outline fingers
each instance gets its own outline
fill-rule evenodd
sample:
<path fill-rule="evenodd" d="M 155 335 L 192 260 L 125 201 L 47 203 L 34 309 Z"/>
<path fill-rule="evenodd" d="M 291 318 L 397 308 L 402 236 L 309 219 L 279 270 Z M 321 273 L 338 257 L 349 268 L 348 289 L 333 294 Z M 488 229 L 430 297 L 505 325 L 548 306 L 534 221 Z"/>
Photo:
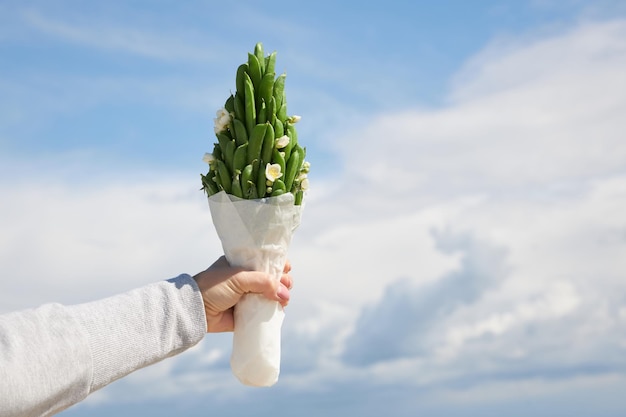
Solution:
<path fill-rule="evenodd" d="M 271 300 L 278 301 L 284 306 L 287 304 L 290 298 L 290 293 L 289 291 L 292 286 L 292 279 L 290 275 L 286 274 L 282 275 L 279 282 L 266 273 L 257 271 L 241 271 L 233 277 L 241 294 L 248 293 L 253 293 L 260 294 Z"/>
<path fill-rule="evenodd" d="M 292 289 L 293 285 L 293 280 L 290 274 L 286 273 L 283 273 L 280 279 L 280 283 L 286 287 L 288 289 Z"/>
<path fill-rule="evenodd" d="M 289 289 L 282 284 L 280 284 L 277 293 L 279 300 L 278 300 L 283 307 L 285 307 L 288 305 L 290 298 L 290 293 Z"/>
<path fill-rule="evenodd" d="M 280 281 L 287 289 L 291 289 L 293 286 L 293 281 L 291 275 L 289 274 L 292 268 L 290 261 L 286 260 L 280 280 Z M 222 256 L 210 267 L 214 268 L 223 267 L 229 267 L 235 269 L 239 269 L 239 273 L 255 272 L 253 271 L 248 271 L 242 268 L 230 267 L 230 265 L 224 256 Z M 258 292 L 256 291 L 246 291 L 249 292 Z"/>
<path fill-rule="evenodd" d="M 271 300 L 278 301 L 284 306 L 288 303 L 290 296 L 289 290 L 293 287 L 293 280 L 290 274 L 292 268 L 290 262 L 286 261 L 279 281 L 274 280 L 268 273 L 230 266 L 225 257 L 221 255 L 208 270 L 212 272 L 213 281 L 214 285 L 223 280 L 230 281 L 234 291 L 240 296 L 246 293 L 254 293 L 261 294 Z"/>
<path fill-rule="evenodd" d="M 199 273 L 194 276 L 202 295 L 207 321 L 207 332 L 231 331 L 233 327 L 233 308 L 245 293 L 254 293 L 259 294 L 270 300 L 278 302 L 284 307 L 290 302 L 290 290 L 294 284 L 290 274 L 291 268 L 290 262 L 286 262 L 279 280 L 267 273 L 258 271 L 253 271 L 231 266 L 223 255 L 215 261 L 208 269 Z"/>

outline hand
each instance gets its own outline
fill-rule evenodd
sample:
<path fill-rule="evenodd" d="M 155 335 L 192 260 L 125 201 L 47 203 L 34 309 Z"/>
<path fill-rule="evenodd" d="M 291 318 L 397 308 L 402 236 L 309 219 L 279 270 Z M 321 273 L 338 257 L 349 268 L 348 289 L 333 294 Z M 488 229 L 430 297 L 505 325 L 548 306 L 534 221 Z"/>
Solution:
<path fill-rule="evenodd" d="M 223 255 L 206 270 L 194 276 L 202 294 L 205 309 L 207 324 L 207 332 L 221 332 L 232 331 L 234 327 L 233 307 L 245 293 L 261 294 L 270 300 L 277 301 L 284 307 L 288 304 L 290 296 L 289 290 L 292 286 L 292 279 L 289 273 L 291 269 L 290 263 L 286 262 L 280 281 L 275 280 L 267 273 L 256 271 L 249 271 L 242 268 L 231 267 Z"/>

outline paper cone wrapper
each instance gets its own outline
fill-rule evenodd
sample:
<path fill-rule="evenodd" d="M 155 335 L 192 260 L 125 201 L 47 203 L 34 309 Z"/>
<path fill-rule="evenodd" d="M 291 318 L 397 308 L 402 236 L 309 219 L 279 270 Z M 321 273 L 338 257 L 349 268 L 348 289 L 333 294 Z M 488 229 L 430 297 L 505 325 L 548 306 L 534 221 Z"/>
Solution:
<path fill-rule="evenodd" d="M 231 265 L 269 273 L 279 281 L 287 258 L 287 254 L 293 233 L 300 223 L 302 206 L 294 206 L 294 196 L 289 192 L 280 196 L 254 200 L 241 199 L 221 191 L 209 198 L 210 212 L 226 258 Z M 237 304 L 234 312 L 235 322 L 231 360 L 231 368 L 233 373 L 243 384 L 253 386 L 271 386 L 277 382 L 280 371 L 281 349 L 281 329 L 284 317 L 283 307 L 278 303 L 256 294 L 245 294 Z"/>

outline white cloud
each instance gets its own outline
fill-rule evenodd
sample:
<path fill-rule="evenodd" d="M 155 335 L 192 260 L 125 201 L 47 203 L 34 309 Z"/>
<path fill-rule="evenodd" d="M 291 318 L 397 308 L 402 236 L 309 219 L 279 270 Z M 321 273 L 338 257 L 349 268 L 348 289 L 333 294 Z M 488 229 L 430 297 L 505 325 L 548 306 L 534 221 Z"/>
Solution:
<path fill-rule="evenodd" d="M 51 174 L 48 178 L 30 178 L 31 183 L 0 184 L 2 195 L 7 197 L 0 208 L 3 232 L 0 238 L 0 258 L 5 278 L 0 284 L 2 310 L 30 307 L 45 301 L 76 302 L 97 298 L 150 282 L 171 277 L 184 272 L 193 274 L 209 266 L 222 253 L 213 231 L 209 213 L 201 194 L 191 181 L 154 177 L 154 182 L 101 184 L 97 181 L 68 184 L 56 181 Z M 85 170 L 74 174 L 86 176 L 89 171 Z"/>
<path fill-rule="evenodd" d="M 619 334 L 626 253 L 625 225 L 622 213 L 626 208 L 626 147 L 624 143 L 626 95 L 620 87 L 626 80 L 625 21 L 585 24 L 567 32 L 514 44 L 492 46 L 472 60 L 458 77 L 448 105 L 440 109 L 403 111 L 378 117 L 360 131 L 347 132 L 341 145 L 348 174 L 313 203 L 313 237 L 307 242 L 316 265 L 304 271 L 304 285 L 321 278 L 338 304 L 369 305 L 356 320 L 355 334 L 347 340 L 346 359 L 368 370 L 364 374 L 379 372 L 391 380 L 417 383 L 473 381 L 479 384 L 491 378 L 528 378 L 609 372 L 622 367 L 623 339 Z M 436 245 L 431 230 L 450 230 L 453 236 L 468 235 L 482 244 L 459 247 L 462 262 Z M 327 370 L 336 378 L 336 367 L 349 374 L 336 353 Z M 500 248 L 476 264 L 471 258 L 488 247 Z M 480 278 L 495 277 L 480 285 Z"/>
<path fill-rule="evenodd" d="M 622 139 L 624 124 L 622 115 L 626 112 L 626 92 L 619 86 L 626 84 L 626 73 L 622 70 L 626 65 L 626 21 L 615 21 L 603 24 L 589 24 L 553 38 L 534 40 L 528 45 L 494 46 L 468 63 L 453 84 L 449 105 L 441 109 L 425 110 L 407 109 L 396 114 L 382 115 L 343 144 L 347 168 L 352 176 L 363 179 L 370 189 L 388 193 L 395 198 L 412 201 L 415 194 L 443 195 L 544 186 L 549 183 L 573 181 L 620 172 L 626 164 L 626 144 Z M 365 162 L 370 169 L 362 169 Z"/>

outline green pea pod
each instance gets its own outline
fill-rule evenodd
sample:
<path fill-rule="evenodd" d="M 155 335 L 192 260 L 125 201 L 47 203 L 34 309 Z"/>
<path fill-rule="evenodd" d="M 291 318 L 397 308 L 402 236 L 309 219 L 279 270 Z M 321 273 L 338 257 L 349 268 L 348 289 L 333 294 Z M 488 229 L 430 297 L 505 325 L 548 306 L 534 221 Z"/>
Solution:
<path fill-rule="evenodd" d="M 286 165 L 284 157 L 281 152 L 274 148 L 272 157 L 273 163 L 279 164 L 281 169 L 280 173 L 281 172 L 284 173 L 285 171 Z"/>
<path fill-rule="evenodd" d="M 232 93 L 226 101 L 224 105 L 225 110 L 229 112 L 229 113 L 233 113 L 234 111 L 234 95 L 233 97 Z"/>
<path fill-rule="evenodd" d="M 227 144 L 232 140 L 228 135 L 223 132 L 216 135 L 218 140 L 219 145 L 221 149 L 222 153 L 226 150 Z M 220 159 L 224 159 L 222 158 L 217 158 Z"/>
<path fill-rule="evenodd" d="M 247 162 L 248 164 L 252 163 L 255 159 L 261 159 L 261 150 L 264 143 L 264 139 L 266 135 L 267 124 L 257 124 L 252 131 L 249 140 L 247 150 Z"/>
<path fill-rule="evenodd" d="M 280 138 L 281 137 L 285 134 L 284 129 L 284 125 L 282 121 L 280 119 L 276 118 L 274 125 L 275 135 L 276 138 Z"/>
<path fill-rule="evenodd" d="M 219 144 L 215 142 L 212 154 L 215 159 L 222 159 L 223 161 L 223 157 L 221 149 Z"/>
<path fill-rule="evenodd" d="M 286 134 L 289 138 L 289 141 L 287 145 L 282 150 L 285 154 L 285 160 L 288 161 L 290 157 L 292 150 L 294 146 L 295 142 L 293 138 L 293 133 L 290 128 L 291 124 L 287 122 L 285 124 L 286 130 Z"/>
<path fill-rule="evenodd" d="M 284 194 L 287 190 L 286 185 L 281 179 L 277 179 L 273 184 L 272 187 L 272 191 L 271 196 L 276 196 Z"/>
<path fill-rule="evenodd" d="M 260 42 L 255 45 L 254 54 L 259 62 L 262 75 L 265 71 L 265 63 L 264 52 L 262 42 L 261 44 Z"/>
<path fill-rule="evenodd" d="M 304 162 L 306 155 L 306 149 L 302 147 L 297 143 L 296 143 L 292 152 L 293 155 L 295 153 L 293 152 L 298 152 L 300 156 L 300 164 L 299 171 L 300 171 Z"/>
<path fill-rule="evenodd" d="M 234 154 L 233 165 L 233 171 L 232 169 L 233 174 L 240 174 L 244 168 L 246 164 L 246 157 L 247 153 L 248 143 L 245 143 L 237 147 Z"/>
<path fill-rule="evenodd" d="M 253 168 L 253 164 L 247 164 L 243 170 L 241 176 L 241 185 L 244 198 L 249 198 L 251 191 L 251 186 L 255 184 L 252 181 Z"/>
<path fill-rule="evenodd" d="M 234 102 L 235 112 L 234 110 L 235 116 L 235 118 L 240 120 L 243 121 L 245 120 L 245 105 L 244 88 L 240 91 L 236 92 Z"/>
<path fill-rule="evenodd" d="M 296 151 L 299 155 L 299 164 L 296 174 L 296 178 L 297 178 L 299 174 L 303 172 L 303 168 L 305 161 L 306 153 L 306 149 L 302 148 L 299 144 L 296 144 L 294 149 L 292 152 L 292 156 Z"/>
<path fill-rule="evenodd" d="M 255 159 L 252 163 L 253 168 L 252 171 L 252 175 L 251 180 L 256 184 L 258 174 L 259 170 L 259 166 L 261 165 L 261 160 L 259 159 Z"/>
<path fill-rule="evenodd" d="M 267 120 L 273 125 L 275 124 L 276 118 L 276 102 L 273 96 L 272 96 L 267 107 Z"/>
<path fill-rule="evenodd" d="M 263 77 L 260 83 L 259 88 L 255 90 L 256 94 L 256 99 L 259 100 L 264 99 L 267 104 L 273 96 L 273 89 L 275 73 L 266 73 Z"/>
<path fill-rule="evenodd" d="M 267 120 L 267 111 L 266 104 L 264 99 L 261 99 L 257 114 L 257 121 L 256 119 L 257 124 L 265 124 Z"/>
<path fill-rule="evenodd" d="M 247 142 L 248 140 L 247 130 L 242 121 L 238 119 L 234 119 L 233 122 L 235 134 L 235 140 L 238 146 L 242 144 Z"/>
<path fill-rule="evenodd" d="M 267 126 L 267 131 L 266 129 L 261 151 L 261 155 L 260 159 L 265 163 L 270 162 L 272 155 L 274 149 L 275 135 L 274 129 L 272 125 L 268 123 Z"/>
<path fill-rule="evenodd" d="M 251 182 L 250 184 L 249 195 L 248 199 L 258 199 L 259 197 L 256 185 L 255 184 Z"/>
<path fill-rule="evenodd" d="M 245 89 L 245 119 L 247 131 L 250 133 L 256 124 L 256 112 L 253 83 L 250 78 L 246 74 Z"/>
<path fill-rule="evenodd" d="M 230 140 L 227 144 L 225 149 L 222 152 L 224 160 L 225 163 L 228 168 L 228 169 L 232 171 L 233 167 L 234 153 L 236 148 L 236 144 L 235 140 Z"/>
<path fill-rule="evenodd" d="M 286 75 L 287 74 L 283 73 L 277 77 L 274 83 L 273 90 L 273 97 L 275 98 L 277 107 L 279 109 L 282 104 L 284 95 L 284 91 Z"/>
<path fill-rule="evenodd" d="M 250 77 L 254 87 L 257 88 L 260 84 L 262 77 L 262 73 L 260 64 L 258 58 L 254 54 L 248 53 L 248 73 Z"/>
<path fill-rule="evenodd" d="M 236 197 L 243 198 L 243 193 L 241 184 L 240 180 L 240 176 L 241 175 L 237 174 L 232 178 L 231 194 L 235 195 Z"/>
<path fill-rule="evenodd" d="M 287 129 L 289 136 L 292 140 L 294 145 L 298 144 L 298 136 L 296 128 L 294 124 L 292 123 L 288 123 L 287 125 Z"/>
<path fill-rule="evenodd" d="M 265 57 L 265 73 L 271 73 L 275 72 L 276 54 L 276 52 L 272 52 L 272 53 Z"/>
<path fill-rule="evenodd" d="M 219 181 L 223 189 L 227 193 L 231 194 L 232 184 L 232 177 L 226 165 L 223 161 L 219 160 L 217 161 L 218 167 L 217 173 L 218 175 Z"/>
<path fill-rule="evenodd" d="M 221 135 L 223 135 L 229 139 L 227 140 L 231 140 L 232 138 L 231 131 L 232 133 L 232 117 L 227 128 L 219 132 L 216 136 Z"/>
<path fill-rule="evenodd" d="M 287 122 L 286 125 L 287 131 L 287 135 L 288 135 L 290 139 L 289 143 L 285 149 L 283 150 L 285 153 L 285 158 L 287 161 L 290 157 L 294 148 L 298 143 L 297 132 L 295 126 L 291 123 Z"/>
<path fill-rule="evenodd" d="M 215 194 L 219 191 L 216 183 L 213 181 L 211 172 L 207 175 L 199 174 L 201 175 L 201 179 L 203 186 L 204 191 L 206 192 L 208 196 Z"/>
<path fill-rule="evenodd" d="M 287 107 L 286 102 L 283 102 L 277 112 L 277 120 L 281 120 L 284 123 L 287 119 Z"/>
<path fill-rule="evenodd" d="M 267 179 L 266 178 L 265 171 L 267 162 L 264 162 L 260 163 L 258 168 L 257 175 L 256 186 L 259 198 L 261 198 L 265 197 L 266 193 L 266 187 L 267 189 L 266 183 Z"/>
<path fill-rule="evenodd" d="M 218 192 L 223 190 L 223 185 L 222 187 L 221 182 L 219 176 L 219 174 L 216 170 L 213 174 L 213 178 L 212 179 L 213 181 L 216 185 L 218 189 Z"/>
<path fill-rule="evenodd" d="M 245 78 L 244 74 L 248 72 L 248 63 L 244 63 L 239 66 L 237 70 L 236 77 L 236 92 L 241 92 L 243 95 L 244 89 L 244 84 Z"/>
<path fill-rule="evenodd" d="M 302 163 L 301 158 L 300 160 L 301 155 L 296 149 L 292 154 L 288 160 L 286 165 L 287 165 L 284 176 L 284 182 L 287 190 L 291 191 L 294 180 L 297 174 L 300 170 Z"/>
<path fill-rule="evenodd" d="M 301 190 L 300 190 L 295 193 L 295 205 L 298 206 L 302 204 L 304 192 Z"/>

